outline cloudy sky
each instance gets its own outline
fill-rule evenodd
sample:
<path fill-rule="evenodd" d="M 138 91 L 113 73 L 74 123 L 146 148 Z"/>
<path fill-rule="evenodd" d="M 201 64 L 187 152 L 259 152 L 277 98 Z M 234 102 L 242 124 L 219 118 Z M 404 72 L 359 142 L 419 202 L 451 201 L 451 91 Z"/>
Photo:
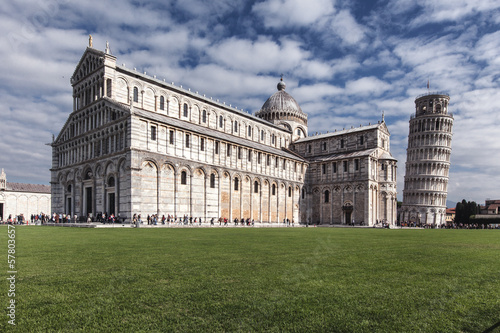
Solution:
<path fill-rule="evenodd" d="M 306 0 L 240 1 L 236 0 L 118 1 L 21 0 L 3 2 L 0 18 L 3 45 L 0 49 L 0 168 L 4 168 L 9 182 L 48 184 L 50 180 L 51 150 L 47 145 L 59 131 L 72 110 L 71 74 L 88 44 L 88 35 L 92 34 L 95 48 L 104 50 L 107 40 L 118 63 L 147 73 L 255 113 L 275 90 L 280 75 L 284 74 L 287 89 L 309 116 L 309 133 L 324 132 L 381 121 L 382 111 L 391 133 L 391 151 L 398 160 L 398 198 L 402 199 L 409 119 L 413 112 L 415 97 L 426 92 L 428 80 L 432 91 L 447 92 L 451 97 L 449 111 L 455 115 L 448 200 L 455 201 L 465 199 L 483 203 L 486 198 L 500 198 L 500 2 L 496 0 Z"/>

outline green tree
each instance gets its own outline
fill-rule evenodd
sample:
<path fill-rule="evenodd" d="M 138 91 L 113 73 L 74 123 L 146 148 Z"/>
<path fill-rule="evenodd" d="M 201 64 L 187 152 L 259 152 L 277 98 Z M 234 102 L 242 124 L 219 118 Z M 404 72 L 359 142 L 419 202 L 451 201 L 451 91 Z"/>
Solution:
<path fill-rule="evenodd" d="M 456 206 L 455 217 L 455 223 L 463 223 L 463 205 L 461 202 L 457 202 Z"/>
<path fill-rule="evenodd" d="M 477 203 L 473 201 L 467 201 L 463 198 L 462 202 L 458 202 L 456 206 L 455 218 L 455 222 L 458 223 L 462 223 L 467 224 L 471 222 L 470 219 L 471 216 L 477 214 L 479 209 Z"/>

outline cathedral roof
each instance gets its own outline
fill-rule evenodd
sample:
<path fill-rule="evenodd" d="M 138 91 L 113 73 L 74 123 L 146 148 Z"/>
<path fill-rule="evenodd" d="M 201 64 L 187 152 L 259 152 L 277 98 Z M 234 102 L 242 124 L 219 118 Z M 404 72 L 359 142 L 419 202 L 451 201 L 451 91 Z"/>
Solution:
<path fill-rule="evenodd" d="M 372 148 L 368 149 L 346 152 L 334 153 L 309 157 L 308 160 L 310 162 L 325 162 L 334 161 L 342 159 L 357 158 L 361 157 L 372 156 L 376 157 L 380 152 L 380 148 Z M 378 159 L 383 160 L 392 160 L 396 161 L 397 160 L 388 153 L 384 151 L 378 157 Z"/>
<path fill-rule="evenodd" d="M 387 126 L 386 126 L 385 122 L 378 122 L 380 123 L 357 127 L 353 127 L 349 129 L 345 129 L 340 131 L 330 132 L 322 134 L 315 135 L 311 135 L 307 137 L 297 140 L 296 143 L 300 143 L 305 142 L 317 140 L 329 138 L 350 133 L 354 133 L 359 132 L 376 129 L 379 128 L 386 130 L 388 132 Z"/>
<path fill-rule="evenodd" d="M 284 148 L 277 148 L 236 136 L 206 127 L 170 117 L 160 114 L 154 112 L 137 109 L 134 114 L 160 122 L 166 123 L 179 128 L 183 128 L 196 133 L 205 135 L 225 141 L 265 152 L 295 160 L 306 161 L 302 157 Z"/>
<path fill-rule="evenodd" d="M 49 185 L 32 184 L 18 183 L 7 182 L 6 191 L 17 192 L 43 193 L 50 194 L 51 192 L 51 186 Z"/>
<path fill-rule="evenodd" d="M 302 111 L 299 105 L 295 99 L 289 94 L 285 91 L 286 85 L 282 78 L 281 79 L 277 86 L 278 91 L 268 98 L 261 108 L 259 112 L 256 113 L 256 117 L 257 116 L 265 119 L 268 114 L 278 112 L 289 113 L 302 118 L 307 119 L 307 115 Z"/>
<path fill-rule="evenodd" d="M 308 158 L 308 161 L 313 162 L 324 162 L 335 161 L 340 159 L 344 159 L 360 157 L 369 156 L 376 152 L 377 148 L 371 148 L 373 149 L 369 149 L 349 152 L 336 153 L 321 155 Z"/>

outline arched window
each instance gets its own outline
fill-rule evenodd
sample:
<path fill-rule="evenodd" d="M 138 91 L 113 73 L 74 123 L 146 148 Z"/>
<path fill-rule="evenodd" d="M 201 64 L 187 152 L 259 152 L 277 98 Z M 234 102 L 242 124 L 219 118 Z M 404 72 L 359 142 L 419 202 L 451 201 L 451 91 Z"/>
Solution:
<path fill-rule="evenodd" d="M 305 190 L 303 187 L 302 192 L 302 199 L 305 199 Z"/>
<path fill-rule="evenodd" d="M 223 117 L 221 114 L 219 117 L 219 127 L 222 128 L 224 124 L 222 123 L 224 123 L 223 118 Z"/>
<path fill-rule="evenodd" d="M 272 184 L 272 195 L 276 195 L 276 185 L 274 184 Z"/>
<path fill-rule="evenodd" d="M 238 132 L 238 122 L 236 121 L 234 121 L 234 132 Z"/>
<path fill-rule="evenodd" d="M 237 191 L 239 190 L 239 180 L 240 179 L 236 178 L 234 180 L 234 190 Z"/>
<path fill-rule="evenodd" d="M 165 106 L 165 101 L 164 96 L 160 96 L 160 110 L 164 110 Z"/>
<path fill-rule="evenodd" d="M 330 192 L 327 190 L 324 192 L 324 201 L 325 203 L 329 203 Z"/>
<path fill-rule="evenodd" d="M 183 115 L 184 117 L 188 117 L 188 107 L 187 103 L 184 103 L 183 110 Z"/>
<path fill-rule="evenodd" d="M 115 179 L 114 177 L 110 177 L 108 180 L 108 187 L 114 187 L 115 185 Z"/>
<path fill-rule="evenodd" d="M 254 184 L 254 193 L 258 193 L 259 185 L 258 181 L 255 181 Z"/>
<path fill-rule="evenodd" d="M 291 197 L 292 195 L 292 189 L 290 186 L 288 189 L 288 197 Z"/>
<path fill-rule="evenodd" d="M 265 139 L 265 131 L 263 130 L 261 130 L 261 141 L 264 141 Z"/>
<path fill-rule="evenodd" d="M 133 100 L 134 102 L 138 102 L 138 94 L 139 92 L 137 87 L 134 87 L 133 92 Z"/>
<path fill-rule="evenodd" d="M 203 110 L 202 115 L 202 122 L 205 123 L 207 122 L 207 114 L 206 110 Z"/>
<path fill-rule="evenodd" d="M 215 188 L 215 174 L 212 173 L 210 176 L 210 188 Z"/>
<path fill-rule="evenodd" d="M 186 185 L 187 183 L 187 175 L 186 171 L 182 171 L 181 174 L 181 183 L 182 185 Z"/>
<path fill-rule="evenodd" d="M 252 129 L 250 125 L 248 127 L 248 136 L 251 136 L 252 134 Z"/>

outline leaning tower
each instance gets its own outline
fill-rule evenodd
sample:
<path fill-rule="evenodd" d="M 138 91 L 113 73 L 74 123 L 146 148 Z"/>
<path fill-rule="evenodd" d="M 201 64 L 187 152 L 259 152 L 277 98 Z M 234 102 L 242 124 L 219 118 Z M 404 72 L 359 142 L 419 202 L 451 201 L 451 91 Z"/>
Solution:
<path fill-rule="evenodd" d="M 403 194 L 403 202 L 400 214 L 400 222 L 413 222 L 417 224 L 431 224 L 439 225 L 445 222 L 447 193 L 450 163 L 453 118 L 452 114 L 448 113 L 449 95 L 442 93 L 429 93 L 416 98 L 415 102 L 416 112 L 411 117 L 409 124 L 409 132 L 406 165 Z"/>

